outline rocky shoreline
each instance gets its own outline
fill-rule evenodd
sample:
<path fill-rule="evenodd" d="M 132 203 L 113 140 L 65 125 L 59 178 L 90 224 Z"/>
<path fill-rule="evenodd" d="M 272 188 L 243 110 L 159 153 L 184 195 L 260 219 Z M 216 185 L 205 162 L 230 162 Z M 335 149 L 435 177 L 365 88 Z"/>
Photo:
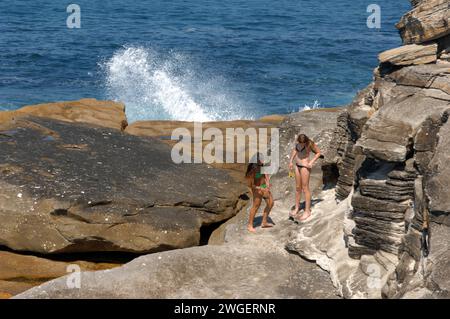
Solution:
<path fill-rule="evenodd" d="M 373 82 L 346 107 L 313 110 L 249 121 L 205 123 L 204 127 L 280 128 L 280 171 L 271 179 L 276 203 L 271 217 L 277 226 L 251 235 L 244 230 L 250 201 L 242 179 L 244 164 L 172 164 L 169 147 L 175 143 L 167 138 L 175 127 L 193 128 L 189 122 L 151 121 L 127 123 L 124 106 L 119 103 L 89 99 L 32 106 L 9 112 L 0 112 L 0 219 L 0 247 L 0 297 L 35 298 L 450 298 L 450 196 L 450 170 L 446 164 L 450 158 L 450 19 L 447 0 L 413 0 L 413 7 L 397 25 L 405 45 L 380 54 Z M 324 156 L 312 171 L 311 185 L 314 193 L 313 217 L 307 222 L 297 225 L 287 220 L 287 214 L 294 202 L 294 182 L 288 178 L 287 156 L 299 131 L 305 132 L 320 146 Z M 122 253 L 131 254 L 126 262 L 75 261 L 81 252 L 97 255 L 105 252 L 117 256 Z M 64 271 L 69 263 L 77 263 L 82 269 L 82 288 L 72 289 L 67 286 Z M 56 260 L 62 256 L 73 256 L 69 261 Z"/>

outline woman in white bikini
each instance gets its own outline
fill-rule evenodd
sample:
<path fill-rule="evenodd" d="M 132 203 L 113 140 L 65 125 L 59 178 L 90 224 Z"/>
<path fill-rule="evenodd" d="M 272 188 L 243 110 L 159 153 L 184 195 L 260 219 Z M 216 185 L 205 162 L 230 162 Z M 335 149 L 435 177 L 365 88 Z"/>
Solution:
<path fill-rule="evenodd" d="M 289 167 L 291 171 L 295 169 L 296 184 L 296 201 L 294 210 L 289 213 L 290 217 L 298 221 L 306 221 L 311 215 L 311 194 L 309 186 L 310 175 L 311 169 L 315 163 L 321 156 L 320 151 L 316 144 L 312 141 L 304 134 L 300 134 L 297 139 L 297 143 L 291 153 Z M 299 217 L 301 195 L 302 191 L 305 196 L 305 206 L 304 213 Z M 314 159 L 310 160 L 310 156 L 311 152 L 315 153 Z M 295 168 L 294 167 L 294 158 L 295 160 Z"/>

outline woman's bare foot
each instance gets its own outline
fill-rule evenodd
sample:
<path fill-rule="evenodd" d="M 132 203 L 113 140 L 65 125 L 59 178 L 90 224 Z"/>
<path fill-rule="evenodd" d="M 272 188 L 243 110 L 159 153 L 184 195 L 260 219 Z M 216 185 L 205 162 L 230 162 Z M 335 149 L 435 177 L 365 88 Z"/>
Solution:
<path fill-rule="evenodd" d="M 256 229 L 252 226 L 249 225 L 247 228 L 248 231 L 252 233 L 256 233 Z"/>
<path fill-rule="evenodd" d="M 261 228 L 270 228 L 274 227 L 274 224 L 272 223 L 264 222 L 261 224 Z"/>
<path fill-rule="evenodd" d="M 298 214 L 300 210 L 300 208 L 296 209 L 295 208 L 293 209 L 289 212 L 289 217 L 290 219 L 294 219 Z"/>
<path fill-rule="evenodd" d="M 305 211 L 303 215 L 299 218 L 298 219 L 299 221 L 303 221 L 302 222 L 307 220 L 311 215 L 311 211 Z"/>

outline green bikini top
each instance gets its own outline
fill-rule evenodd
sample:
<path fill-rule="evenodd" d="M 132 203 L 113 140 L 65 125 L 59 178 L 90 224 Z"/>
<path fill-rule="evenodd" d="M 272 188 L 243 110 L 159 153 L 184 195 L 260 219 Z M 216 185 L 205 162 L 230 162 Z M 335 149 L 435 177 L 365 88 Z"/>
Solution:
<path fill-rule="evenodd" d="M 255 178 L 258 179 L 264 176 L 265 175 L 259 172 L 258 171 L 255 175 Z M 258 187 L 263 189 L 267 188 L 267 185 L 264 183 L 259 186 Z"/>

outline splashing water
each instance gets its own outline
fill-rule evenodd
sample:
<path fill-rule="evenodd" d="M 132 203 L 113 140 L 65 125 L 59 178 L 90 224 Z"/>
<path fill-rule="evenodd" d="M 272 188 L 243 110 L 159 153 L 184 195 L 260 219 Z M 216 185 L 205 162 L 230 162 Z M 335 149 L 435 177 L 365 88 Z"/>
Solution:
<path fill-rule="evenodd" d="M 244 114 L 242 105 L 231 96 L 223 91 L 225 81 L 219 77 L 209 78 L 195 72 L 188 58 L 178 53 L 171 53 L 164 57 L 153 50 L 140 47 L 126 47 L 116 52 L 108 61 L 101 65 L 106 74 L 106 85 L 109 98 L 125 103 L 127 116 L 130 122 L 138 120 L 155 119 L 162 119 L 196 121 L 228 120 L 242 118 L 249 118 L 249 114 Z"/>
<path fill-rule="evenodd" d="M 321 108 L 321 104 L 320 103 L 318 100 L 315 100 L 312 106 L 310 106 L 306 104 L 302 107 L 300 107 L 298 111 L 300 112 L 301 111 L 312 110 Z"/>

